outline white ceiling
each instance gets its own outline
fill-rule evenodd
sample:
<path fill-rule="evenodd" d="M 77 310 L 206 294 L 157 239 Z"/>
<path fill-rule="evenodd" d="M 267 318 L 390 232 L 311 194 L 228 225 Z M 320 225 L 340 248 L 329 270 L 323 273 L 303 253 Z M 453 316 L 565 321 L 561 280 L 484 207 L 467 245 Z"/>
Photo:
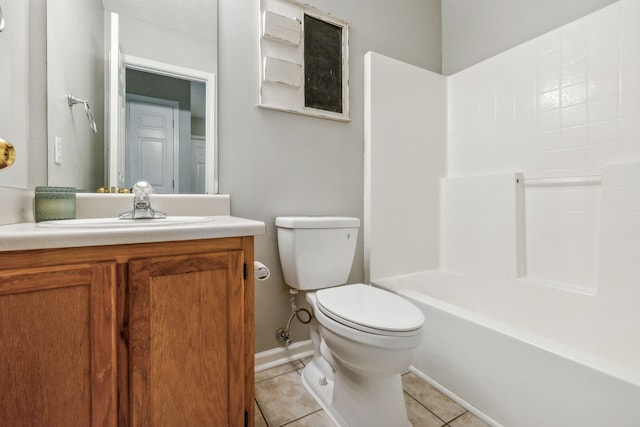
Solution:
<path fill-rule="evenodd" d="M 217 0 L 102 0 L 103 6 L 106 10 L 170 28 L 178 31 L 216 41 L 217 31 Z"/>

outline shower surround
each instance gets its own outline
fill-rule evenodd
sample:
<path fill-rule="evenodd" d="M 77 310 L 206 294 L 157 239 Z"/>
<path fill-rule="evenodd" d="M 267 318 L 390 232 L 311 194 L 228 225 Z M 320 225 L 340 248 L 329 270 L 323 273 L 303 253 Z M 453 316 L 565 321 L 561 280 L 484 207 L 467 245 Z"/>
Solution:
<path fill-rule="evenodd" d="M 367 57 L 365 147 L 365 259 L 370 280 L 400 291 L 406 286 L 416 301 L 442 301 L 430 305 L 464 311 L 466 321 L 452 325 L 497 325 L 533 351 L 518 368 L 532 373 L 531 382 L 517 380 L 498 369 L 491 372 L 496 387 L 472 387 L 482 382 L 487 366 L 456 356 L 452 346 L 436 340 L 456 330 L 442 319 L 436 332 L 425 335 L 424 348 L 440 348 L 445 354 L 421 353 L 415 366 L 470 404 L 475 404 L 496 422 L 508 425 L 554 425 L 560 419 L 531 419 L 516 410 L 520 405 L 501 405 L 498 384 L 511 390 L 510 396 L 521 396 L 529 406 L 551 415 L 549 402 L 555 401 L 571 422 L 571 411 L 586 411 L 574 420 L 598 422 L 606 411 L 596 405 L 582 405 L 578 395 L 567 396 L 559 382 L 583 379 L 582 389 L 599 389 L 586 373 L 595 370 L 607 384 L 621 384 L 601 393 L 624 400 L 640 398 L 640 310 L 640 113 L 640 1 L 622 0 L 607 7 L 446 78 L 372 53 Z M 535 372 L 547 370 L 545 352 L 571 363 L 557 371 L 559 384 L 535 382 Z M 411 106 L 397 117 L 380 93 L 406 96 Z M 487 341 L 482 351 L 484 360 L 500 360 L 500 350 Z M 615 425 L 636 425 L 640 420 L 622 412 L 615 419 Z M 446 112 L 446 121 L 433 120 L 433 105 L 440 102 Z M 414 197 L 402 199 L 389 188 L 409 186 Z M 406 122 L 416 123 L 421 133 L 394 132 Z M 587 367 L 584 375 L 562 376 L 580 366 Z M 408 274 L 420 278 L 408 284 L 395 279 Z M 424 221 L 439 224 L 436 232 L 423 226 Z M 424 144 L 431 146 L 426 157 Z M 457 373 L 464 372 L 464 382 Z"/>

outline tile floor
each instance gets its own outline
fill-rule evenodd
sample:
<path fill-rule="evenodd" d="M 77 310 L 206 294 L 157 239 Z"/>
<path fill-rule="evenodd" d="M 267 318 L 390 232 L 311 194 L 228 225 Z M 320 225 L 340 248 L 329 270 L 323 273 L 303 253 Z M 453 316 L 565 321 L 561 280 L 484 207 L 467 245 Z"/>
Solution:
<path fill-rule="evenodd" d="M 309 358 L 255 373 L 256 417 L 255 415 L 255 427 L 334 427 L 333 423 L 311 396 L 306 391 L 301 382 L 300 374 Z M 408 415 L 413 427 L 488 427 L 488 425 L 409 371 L 402 376 Z"/>

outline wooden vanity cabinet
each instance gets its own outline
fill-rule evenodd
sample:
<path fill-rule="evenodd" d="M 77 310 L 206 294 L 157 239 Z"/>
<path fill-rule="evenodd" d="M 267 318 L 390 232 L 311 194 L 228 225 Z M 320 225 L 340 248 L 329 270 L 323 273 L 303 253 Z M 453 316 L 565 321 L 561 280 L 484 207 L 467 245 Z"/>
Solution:
<path fill-rule="evenodd" d="M 72 426 L 115 425 L 116 392 L 115 349 L 115 263 L 97 263 L 41 267 L 24 267 L 0 270 L 0 426 Z"/>
<path fill-rule="evenodd" d="M 244 237 L 0 253 L 0 426 L 36 425 L 171 426 L 183 425 L 234 426 L 252 425 L 254 418 L 253 371 L 254 367 L 253 288 L 253 236 Z"/>

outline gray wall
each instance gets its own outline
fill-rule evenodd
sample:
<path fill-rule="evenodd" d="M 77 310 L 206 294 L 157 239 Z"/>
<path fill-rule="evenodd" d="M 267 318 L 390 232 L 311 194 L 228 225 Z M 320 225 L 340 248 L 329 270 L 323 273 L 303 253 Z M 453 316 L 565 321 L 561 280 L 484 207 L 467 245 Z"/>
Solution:
<path fill-rule="evenodd" d="M 104 174 L 104 72 L 105 65 L 104 50 L 104 15 L 101 0 L 75 0 L 63 2 L 47 2 L 47 73 L 48 143 L 49 151 L 53 150 L 55 136 L 62 139 L 62 164 L 55 164 L 50 156 L 48 163 L 48 184 L 54 186 L 71 186 L 83 190 L 92 191 L 105 185 Z M 69 92 L 82 100 L 88 100 L 97 126 L 97 133 L 91 132 L 83 105 L 79 105 L 69 108 L 66 97 Z"/>
<path fill-rule="evenodd" d="M 449 75 L 454 73 L 583 16 L 612 3 L 617 0 L 442 0 L 442 47 L 443 53 L 442 64 L 443 74 Z"/>
<path fill-rule="evenodd" d="M 0 172 L 0 198 L 3 202 L 3 209 L 0 209 L 0 225 L 33 221 L 33 214 L 32 203 L 34 186 L 47 185 L 47 104 L 46 89 L 47 85 L 46 64 L 46 0 L 29 0 L 28 6 L 28 84 L 27 93 L 16 95 L 28 98 L 28 109 L 25 113 L 25 119 L 28 124 L 27 137 L 25 153 L 29 156 L 20 160 L 28 162 L 28 181 L 25 188 L 23 183 L 10 181 L 5 173 Z M 11 74 L 12 70 L 2 70 L 0 74 L 1 78 L 6 78 Z M 0 92 L 0 99 L 4 99 L 9 95 Z M 5 131 L 0 129 L 0 134 Z M 10 170 L 6 167 L 3 171 Z"/>
<path fill-rule="evenodd" d="M 190 111 L 191 107 L 191 82 L 187 80 L 179 79 L 167 76 L 149 73 L 133 69 L 126 69 L 127 93 L 175 101 L 178 101 L 180 109 Z"/>
<path fill-rule="evenodd" d="M 29 0 L 29 91 L 28 95 L 29 101 L 28 119 L 29 123 L 29 151 L 31 155 L 29 161 L 29 188 L 41 185 L 47 185 L 47 98 L 46 94 L 47 88 L 46 61 L 46 0 Z"/>
<path fill-rule="evenodd" d="M 256 283 L 256 352 L 278 347 L 274 337 L 276 329 L 284 326 L 290 313 L 288 289 L 283 282 L 278 259 L 274 218 L 279 215 L 333 214 L 363 217 L 363 74 L 364 54 L 371 50 L 437 72 L 441 69 L 440 0 L 404 0 L 396 2 L 361 0 L 316 0 L 312 5 L 350 21 L 350 124 L 258 108 L 258 14 L 256 1 L 219 0 L 219 114 L 220 192 L 231 194 L 232 214 L 264 221 L 267 226 L 267 234 L 256 238 L 256 258 L 272 268 L 272 276 L 268 281 Z M 350 281 L 363 281 L 362 231 L 360 232 L 358 251 Z M 306 331 L 297 322 L 292 329 L 293 338 L 308 339 Z"/>
<path fill-rule="evenodd" d="M 256 238 L 256 256 L 273 269 L 272 279 L 256 284 L 256 350 L 261 351 L 278 346 L 273 337 L 276 329 L 285 325 L 289 312 L 288 291 L 281 278 L 273 221 L 278 214 L 338 214 L 362 217 L 363 193 L 363 54 L 371 50 L 436 72 L 440 72 L 441 46 L 444 46 L 446 62 L 451 63 L 450 57 L 475 58 L 465 60 L 466 66 L 481 58 L 476 51 L 481 47 L 484 55 L 491 55 L 582 15 L 588 10 L 613 2 L 609 0 L 517 0 L 521 12 L 512 11 L 511 17 L 520 15 L 520 22 L 501 28 L 499 40 L 481 37 L 493 10 L 499 10 L 501 5 L 511 5 L 515 0 L 444 0 L 444 39 L 441 45 L 440 0 L 405 0 L 394 2 L 375 0 L 316 0 L 314 5 L 350 20 L 351 123 L 342 123 L 272 111 L 257 109 L 258 73 L 258 17 L 256 1 L 219 0 L 219 99 L 220 191 L 232 195 L 232 214 L 262 220 L 267 223 L 267 235 Z M 30 84 L 29 99 L 30 187 L 46 184 L 47 149 L 46 144 L 46 89 L 45 0 L 30 0 Z M 0 224 L 29 220 L 25 208 L 11 203 L 15 208 L 0 211 Z M 350 280 L 361 280 L 363 276 L 362 247 L 361 243 Z M 0 180 L 0 197 L 12 197 L 19 190 L 13 190 Z M 293 337 L 305 340 L 306 332 L 296 324 Z M 520 26 L 533 27 L 531 36 L 522 36 Z M 474 36 L 483 40 L 469 40 L 468 26 L 475 28 Z M 461 41 L 453 43 L 450 37 L 459 32 Z M 453 13 L 464 15 L 467 19 L 453 19 Z M 448 65 L 445 69 L 449 74 L 454 67 Z M 479 20 L 478 27 L 469 19 Z"/>

